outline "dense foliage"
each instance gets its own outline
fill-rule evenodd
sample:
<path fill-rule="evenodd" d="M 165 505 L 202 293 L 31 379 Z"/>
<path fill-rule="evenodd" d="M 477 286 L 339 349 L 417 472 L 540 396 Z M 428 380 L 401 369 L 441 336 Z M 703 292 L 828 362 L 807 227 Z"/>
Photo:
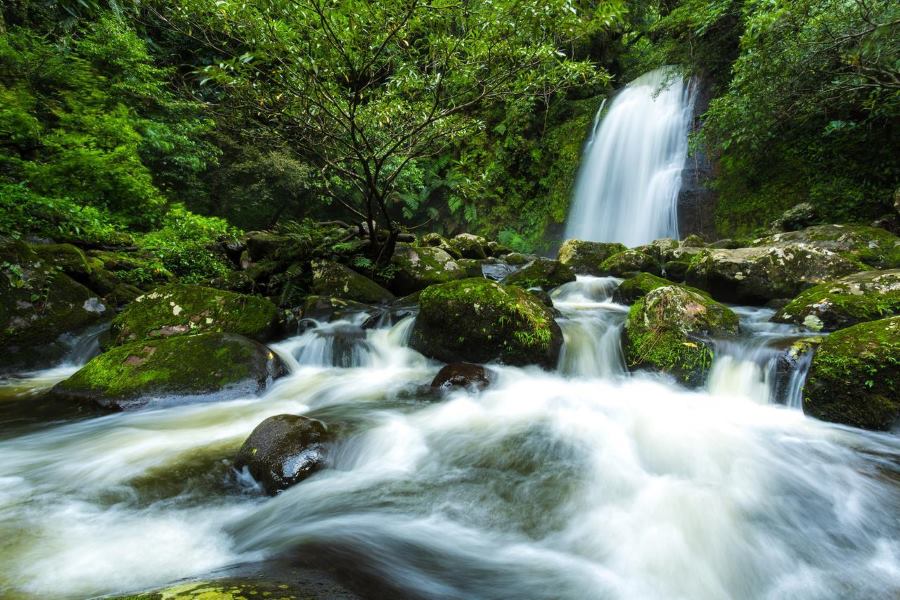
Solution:
<path fill-rule="evenodd" d="M 900 13 L 893 2 L 880 0 L 716 1 L 529 0 L 484 2 L 322 0 L 88 2 L 9 2 L 0 15 L 0 234 L 81 241 L 90 246 L 135 245 L 171 271 L 203 279 L 222 272 L 213 244 L 241 229 L 268 228 L 286 220 L 304 218 L 366 221 L 390 239 L 403 227 L 483 233 L 521 250 L 537 249 L 560 235 L 583 142 L 602 97 L 634 76 L 663 64 L 679 64 L 702 79 L 707 107 L 692 147 L 709 155 L 716 165 L 717 223 L 723 235 L 752 233 L 793 204 L 809 200 L 828 221 L 868 221 L 889 211 L 898 181 L 896 130 L 900 73 L 897 38 Z"/>

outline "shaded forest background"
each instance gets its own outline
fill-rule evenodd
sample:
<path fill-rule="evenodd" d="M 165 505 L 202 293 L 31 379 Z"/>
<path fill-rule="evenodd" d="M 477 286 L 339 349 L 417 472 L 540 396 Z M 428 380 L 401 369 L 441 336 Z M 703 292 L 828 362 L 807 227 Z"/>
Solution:
<path fill-rule="evenodd" d="M 691 146 L 713 158 L 717 229 L 722 236 L 753 235 L 788 207 L 808 200 L 827 221 L 865 223 L 892 211 L 898 185 L 897 117 L 900 100 L 900 7 L 890 1 L 782 0 L 659 1 L 497 0 L 491 4 L 450 1 L 269 0 L 247 4 L 231 0 L 124 1 L 78 0 L 63 2 L 11 0 L 0 13 L 0 236 L 50 238 L 100 247 L 128 240 L 157 260 L 133 276 L 151 278 L 157 266 L 189 279 L 213 277 L 224 268 L 207 246 L 238 231 L 279 226 L 301 228 L 303 219 L 369 221 L 376 227 L 487 235 L 519 250 L 536 250 L 561 233 L 582 148 L 600 103 L 617 87 L 652 68 L 674 63 L 698 78 L 711 99 Z"/>

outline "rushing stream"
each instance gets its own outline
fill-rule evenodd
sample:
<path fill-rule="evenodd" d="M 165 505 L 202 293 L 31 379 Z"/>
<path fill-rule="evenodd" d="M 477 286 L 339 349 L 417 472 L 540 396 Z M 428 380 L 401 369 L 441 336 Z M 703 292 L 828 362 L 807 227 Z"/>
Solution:
<path fill-rule="evenodd" d="M 243 562 L 301 555 L 312 548 L 398 589 L 398 597 L 437 599 L 595 599 L 893 598 L 900 592 L 900 445 L 898 437 L 830 425 L 804 417 L 796 405 L 803 372 L 778 377 L 774 349 L 798 334 L 788 327 L 770 325 L 763 309 L 739 309 L 745 335 L 739 341 L 720 345 L 706 389 L 689 391 L 661 376 L 626 373 L 618 340 L 627 309 L 610 301 L 615 279 L 583 277 L 553 293 L 566 341 L 558 373 L 493 365 L 496 380 L 482 393 L 460 391 L 436 398 L 423 390 L 440 367 L 405 346 L 414 317 L 364 330 L 365 315 L 313 326 L 303 334 L 275 345 L 293 371 L 262 396 L 37 424 L 8 421 L 0 427 L 0 598 L 76 598 L 146 589 Z M 280 413 L 306 414 L 345 427 L 329 468 L 271 499 L 262 495 L 228 463 L 246 436 L 263 418 Z M 0 387 L 0 402 L 22 407 L 40 400 L 39 390 L 61 377 L 45 371 Z"/>

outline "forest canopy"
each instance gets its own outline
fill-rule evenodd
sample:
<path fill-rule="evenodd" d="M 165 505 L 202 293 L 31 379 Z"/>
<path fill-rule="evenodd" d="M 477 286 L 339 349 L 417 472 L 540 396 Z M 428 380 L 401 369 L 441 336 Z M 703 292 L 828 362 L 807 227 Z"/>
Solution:
<path fill-rule="evenodd" d="M 494 2 L 317 0 L 130 2 L 13 2 L 4 3 L 0 28 L 0 234 L 54 237 L 133 235 L 138 244 L 151 244 L 164 267 L 208 275 L 217 271 L 215 259 L 197 250 L 211 238 L 303 218 L 349 220 L 383 232 L 381 245 L 392 246 L 401 230 L 414 226 L 447 233 L 466 231 L 493 236 L 519 249 L 536 249 L 561 234 L 583 143 L 602 100 L 642 72 L 673 63 L 698 80 L 706 96 L 691 147 L 715 161 L 716 221 L 722 235 L 753 233 L 797 202 L 812 201 L 828 219 L 868 221 L 890 211 L 898 181 L 896 130 L 900 89 L 899 8 L 888 1 L 804 0 L 797 2 L 743 0 L 655 2 L 498 0 Z"/>

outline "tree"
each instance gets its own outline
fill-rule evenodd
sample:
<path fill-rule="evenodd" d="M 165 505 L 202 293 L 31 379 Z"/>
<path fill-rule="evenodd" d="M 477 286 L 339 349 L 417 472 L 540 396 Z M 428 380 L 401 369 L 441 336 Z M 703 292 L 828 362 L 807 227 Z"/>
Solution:
<path fill-rule="evenodd" d="M 460 0 L 405 0 L 378 2 L 363 0 L 274 0 L 251 3 L 234 0 L 185 0 L 172 11 L 159 10 L 157 18 L 218 52 L 221 59 L 203 69 L 204 82 L 228 91 L 232 101 L 279 133 L 305 159 L 320 171 L 320 190 L 365 222 L 370 233 L 372 259 L 383 264 L 391 255 L 400 229 L 393 216 L 398 184 L 409 167 L 419 160 L 434 157 L 483 126 L 477 112 L 486 105 L 514 99 L 545 102 L 547 93 L 561 94 L 574 85 L 588 83 L 603 75 L 593 64 L 572 58 L 572 45 L 596 24 L 591 18 L 608 19 L 612 2 L 596 3 L 567 0 L 499 0 L 495 2 Z"/>

